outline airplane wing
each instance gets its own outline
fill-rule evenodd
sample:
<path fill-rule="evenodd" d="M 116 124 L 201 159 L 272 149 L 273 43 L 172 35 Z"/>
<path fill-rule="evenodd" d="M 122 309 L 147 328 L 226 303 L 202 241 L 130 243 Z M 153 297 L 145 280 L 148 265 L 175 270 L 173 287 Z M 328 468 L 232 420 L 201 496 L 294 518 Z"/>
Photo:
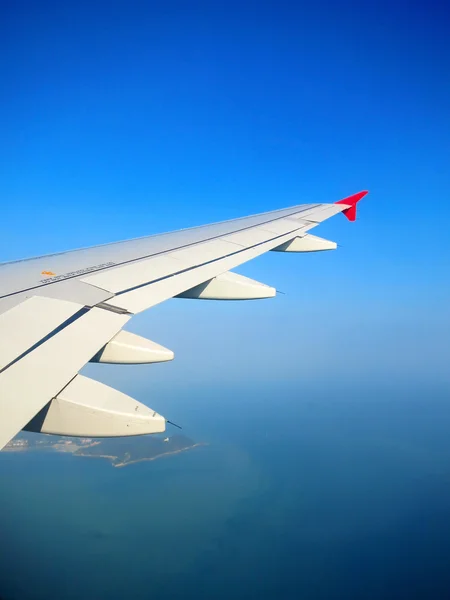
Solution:
<path fill-rule="evenodd" d="M 322 251 L 336 248 L 336 244 L 307 233 L 321 222 L 341 212 L 350 220 L 355 220 L 357 202 L 368 192 L 361 192 L 333 204 L 308 204 L 190 229 L 8 263 L 0 264 L 0 449 L 22 429 L 61 435 L 98 437 L 147 434 L 165 431 L 166 419 L 132 398 L 108 386 L 79 374 L 80 369 L 89 361 L 128 364 L 159 362 L 173 359 L 173 352 L 151 341 L 122 330 L 133 315 L 173 297 L 208 299 L 239 300 L 274 297 L 275 289 L 232 272 L 233 268 L 267 251 L 292 252 Z"/>

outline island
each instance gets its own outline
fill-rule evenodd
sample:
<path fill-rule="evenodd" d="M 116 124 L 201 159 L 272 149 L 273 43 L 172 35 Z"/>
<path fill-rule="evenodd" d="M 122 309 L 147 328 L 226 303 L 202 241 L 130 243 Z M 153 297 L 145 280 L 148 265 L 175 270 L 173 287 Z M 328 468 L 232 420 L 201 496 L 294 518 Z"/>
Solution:
<path fill-rule="evenodd" d="M 69 453 L 74 456 L 102 458 L 110 461 L 113 466 L 118 468 L 144 461 L 151 461 L 190 450 L 197 447 L 207 445 L 203 443 L 196 443 L 186 436 L 179 434 L 171 436 L 156 435 L 116 438 L 75 438 L 22 432 L 18 436 L 9 442 L 2 451 L 7 452 L 48 451 L 63 453 Z"/>

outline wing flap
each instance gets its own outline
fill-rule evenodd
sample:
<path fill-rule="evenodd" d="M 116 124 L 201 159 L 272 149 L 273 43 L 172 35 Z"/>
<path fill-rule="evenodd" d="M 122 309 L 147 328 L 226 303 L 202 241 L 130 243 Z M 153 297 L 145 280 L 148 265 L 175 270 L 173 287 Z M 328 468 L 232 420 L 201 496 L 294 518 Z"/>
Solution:
<path fill-rule="evenodd" d="M 183 263 L 167 254 L 154 257 L 139 261 L 102 272 L 86 278 L 83 281 L 89 284 L 96 286 L 114 293 L 118 293 L 124 290 L 155 280 L 184 268 Z"/>
<path fill-rule="evenodd" d="M 226 235 L 225 239 L 228 241 L 238 245 L 242 247 L 247 247 L 250 245 L 255 245 L 263 242 L 267 240 L 267 231 L 259 228 L 253 228 Z"/>
<path fill-rule="evenodd" d="M 216 260 L 222 257 L 233 253 L 241 249 L 243 247 L 229 241 L 225 238 L 220 238 L 213 240 L 178 250 L 168 255 L 181 261 L 187 269 L 206 262 Z"/>
<path fill-rule="evenodd" d="M 74 302 L 62 301 L 39 297 L 31 297 L 4 313 L 0 314 L 0 339 L 4 341 L 0 346 L 0 371 L 6 368 L 9 364 L 38 343 L 53 331 L 82 310 L 84 306 Z"/>
<path fill-rule="evenodd" d="M 346 208 L 337 204 L 325 204 L 313 209 L 309 209 L 303 213 L 302 212 L 301 219 L 311 223 L 318 224 L 330 218 L 343 211 Z"/>
<path fill-rule="evenodd" d="M 0 449 L 15 435 L 53 398 L 67 385 L 84 365 L 120 330 L 130 317 L 97 308 L 93 308 L 79 317 L 0 373 Z M 55 310 L 54 300 L 42 299 L 48 301 L 48 310 Z"/>

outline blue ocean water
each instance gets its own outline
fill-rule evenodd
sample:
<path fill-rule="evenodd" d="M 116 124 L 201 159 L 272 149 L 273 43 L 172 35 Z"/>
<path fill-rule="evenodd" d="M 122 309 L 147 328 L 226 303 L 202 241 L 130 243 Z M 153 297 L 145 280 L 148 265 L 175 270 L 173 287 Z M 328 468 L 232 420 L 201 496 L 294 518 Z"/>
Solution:
<path fill-rule="evenodd" d="M 257 390 L 223 390 L 214 398 L 207 390 L 193 393 L 198 414 L 194 439 L 210 443 L 182 454 L 116 469 L 104 460 L 66 455 L 30 453 L 0 454 L 0 549 L 1 599 L 78 599 L 239 598 L 378 599 L 450 598 L 450 395 L 446 390 L 394 388 L 338 390 L 300 389 L 287 385 Z"/>

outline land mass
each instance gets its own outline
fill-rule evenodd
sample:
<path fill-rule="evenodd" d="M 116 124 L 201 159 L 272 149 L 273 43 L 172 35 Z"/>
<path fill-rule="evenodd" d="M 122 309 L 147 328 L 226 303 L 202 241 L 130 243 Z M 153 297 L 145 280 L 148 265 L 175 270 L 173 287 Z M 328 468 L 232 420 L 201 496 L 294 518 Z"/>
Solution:
<path fill-rule="evenodd" d="M 166 436 L 155 435 L 132 437 L 99 439 L 89 438 L 72 438 L 55 436 L 32 434 L 23 432 L 5 446 L 4 451 L 11 452 L 42 451 L 51 451 L 63 453 L 69 453 L 75 456 L 87 456 L 108 459 L 114 467 L 122 467 L 142 461 L 151 461 L 160 458 L 180 453 L 206 444 L 194 442 L 186 436 L 182 435 Z"/>

